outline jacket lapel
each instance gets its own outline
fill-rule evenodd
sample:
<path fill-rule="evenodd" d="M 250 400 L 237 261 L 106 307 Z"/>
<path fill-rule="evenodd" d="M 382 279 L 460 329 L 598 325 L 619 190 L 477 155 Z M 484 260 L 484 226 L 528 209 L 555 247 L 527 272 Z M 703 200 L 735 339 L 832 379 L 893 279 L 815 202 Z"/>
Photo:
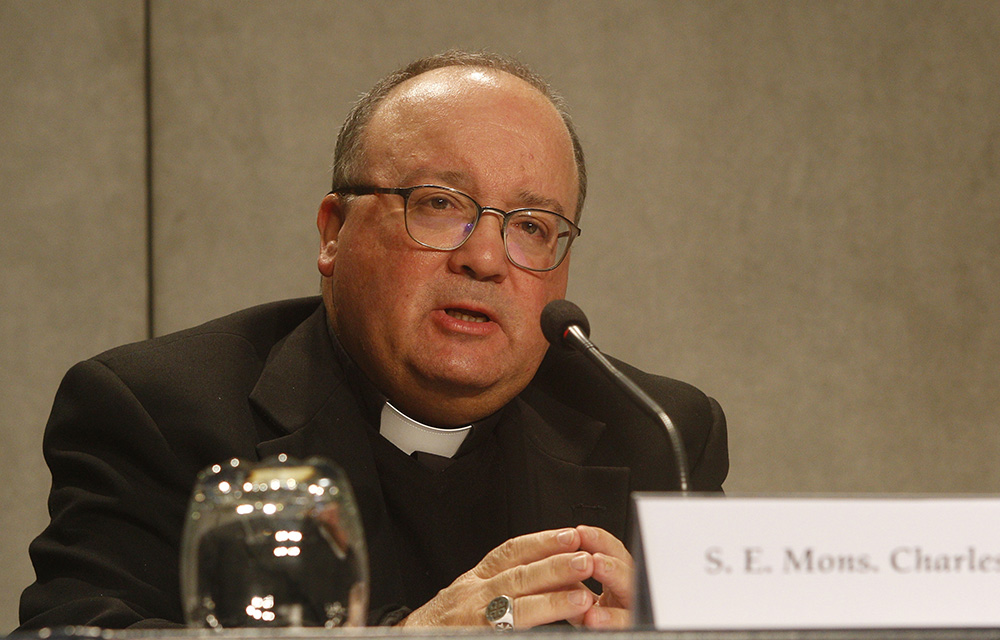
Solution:
<path fill-rule="evenodd" d="M 508 407 L 498 427 L 498 434 L 508 467 L 510 524 L 513 535 L 582 524 L 598 526 L 623 539 L 625 531 L 629 492 L 629 468 L 588 466 L 586 462 L 607 426 L 560 403 L 534 401 L 530 404 L 520 397 Z"/>
<path fill-rule="evenodd" d="M 345 378 L 345 373 L 335 356 L 326 324 L 326 317 L 321 308 L 274 348 L 250 397 L 250 401 L 271 426 L 282 434 L 275 438 L 261 441 L 256 447 L 261 460 L 282 453 L 301 459 L 318 456 L 331 460 L 343 469 L 350 481 L 362 517 L 369 557 L 372 608 L 402 601 L 395 542 L 388 521 L 366 423 L 360 406 Z"/>
<path fill-rule="evenodd" d="M 347 471 L 357 494 L 366 485 L 377 484 L 377 478 L 365 422 L 358 403 L 346 381 L 344 370 L 336 359 L 326 324 L 325 314 L 321 308 L 272 349 L 250 398 L 252 404 L 280 434 L 277 438 L 263 440 L 256 447 L 262 458 L 283 453 L 300 458 L 319 455 L 334 461 Z"/>

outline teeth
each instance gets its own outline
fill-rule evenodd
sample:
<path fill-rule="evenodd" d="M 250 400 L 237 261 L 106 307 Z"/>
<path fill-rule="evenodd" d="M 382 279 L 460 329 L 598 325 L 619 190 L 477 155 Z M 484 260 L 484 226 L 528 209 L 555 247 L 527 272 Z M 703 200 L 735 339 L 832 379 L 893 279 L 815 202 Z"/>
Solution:
<path fill-rule="evenodd" d="M 446 312 L 449 316 L 468 322 L 472 322 L 483 323 L 488 321 L 488 318 L 484 316 L 474 316 L 452 309 L 447 309 Z"/>

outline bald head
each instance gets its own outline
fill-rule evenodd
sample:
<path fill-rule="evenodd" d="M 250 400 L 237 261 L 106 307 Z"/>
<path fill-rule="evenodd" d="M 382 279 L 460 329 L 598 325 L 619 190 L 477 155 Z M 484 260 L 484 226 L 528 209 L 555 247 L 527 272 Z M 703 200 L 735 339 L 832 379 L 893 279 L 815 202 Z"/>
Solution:
<path fill-rule="evenodd" d="M 504 73 L 518 78 L 532 87 L 548 101 L 559 115 L 572 143 L 577 179 L 576 212 L 577 219 L 584 203 L 587 185 L 587 174 L 582 147 L 563 100 L 548 84 L 544 79 L 522 63 L 511 57 L 483 52 L 469 52 L 454 50 L 417 60 L 383 78 L 355 104 L 344 123 L 337 140 L 333 171 L 333 186 L 351 185 L 359 183 L 365 166 L 364 145 L 368 125 L 375 112 L 388 95 L 399 85 L 420 75 L 446 67 L 463 67 L 476 68 L 483 72 Z"/>
<path fill-rule="evenodd" d="M 406 185 L 440 183 L 474 193 L 482 193 L 498 183 L 524 185 L 519 192 L 508 194 L 522 206 L 527 205 L 550 209 L 573 218 L 577 209 L 577 188 L 570 193 L 550 188 L 547 194 L 532 193 L 530 186 L 540 180 L 551 185 L 579 184 L 573 142 L 558 112 L 548 99 L 527 82 L 502 71 L 472 67 L 443 67 L 426 72 L 397 85 L 381 102 L 369 121 L 362 148 L 364 162 L 361 177 L 364 182 L 375 184 Z"/>

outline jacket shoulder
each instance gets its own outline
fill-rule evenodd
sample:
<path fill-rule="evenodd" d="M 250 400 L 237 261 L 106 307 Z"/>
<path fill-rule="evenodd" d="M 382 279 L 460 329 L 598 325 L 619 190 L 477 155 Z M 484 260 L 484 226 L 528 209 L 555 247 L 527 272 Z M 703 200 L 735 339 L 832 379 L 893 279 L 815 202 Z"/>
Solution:
<path fill-rule="evenodd" d="M 590 465 L 629 466 L 633 476 L 632 490 L 666 490 L 676 488 L 676 468 L 663 425 L 645 412 L 602 371 L 579 352 L 551 349 L 523 397 L 548 421 L 556 425 L 571 410 L 606 424 L 606 429 L 591 458 Z M 725 417 L 718 403 L 696 387 L 678 380 L 645 372 L 609 356 L 613 364 L 655 400 L 664 410 L 680 433 L 689 460 L 691 488 L 700 491 L 719 491 L 728 472 L 729 460 Z"/>
<path fill-rule="evenodd" d="M 94 360 L 110 365 L 126 361 L 131 358 L 146 357 L 159 351 L 173 348 L 183 350 L 186 344 L 203 345 L 207 342 L 228 343 L 241 343 L 254 351 L 262 361 L 273 346 L 309 317 L 322 303 L 318 296 L 278 301 L 248 308 L 211 320 L 200 325 L 154 338 L 117 347 L 95 356 Z"/>
<path fill-rule="evenodd" d="M 568 405 L 592 418 L 605 422 L 613 422 L 616 416 L 643 413 L 634 403 L 606 374 L 583 355 L 574 351 L 560 351 L 550 349 L 529 388 L 531 392 Z M 698 422 L 711 419 L 710 399 L 702 391 L 690 384 L 670 378 L 645 372 L 613 357 L 609 357 L 612 363 L 667 410 L 671 409 Z"/>
<path fill-rule="evenodd" d="M 187 452 L 194 466 L 200 468 L 208 457 L 252 453 L 258 434 L 257 419 L 247 399 L 259 378 L 271 351 L 320 307 L 318 298 L 271 303 L 240 311 L 193 328 L 110 350 L 75 365 L 64 377 L 56 395 L 45 437 L 47 451 L 85 447 L 85 441 L 115 442 L 134 441 L 134 455 L 162 446 L 180 458 Z"/>

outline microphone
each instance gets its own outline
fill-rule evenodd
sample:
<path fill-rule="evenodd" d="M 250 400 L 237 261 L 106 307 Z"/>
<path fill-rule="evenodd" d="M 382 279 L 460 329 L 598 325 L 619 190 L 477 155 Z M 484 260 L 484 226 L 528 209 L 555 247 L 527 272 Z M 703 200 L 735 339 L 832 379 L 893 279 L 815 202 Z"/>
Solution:
<path fill-rule="evenodd" d="M 603 371 L 641 408 L 663 424 L 668 438 L 668 443 L 675 457 L 680 491 L 682 495 L 688 495 L 688 465 L 684 446 L 679 433 L 669 417 L 659 404 L 608 360 L 589 339 L 590 326 L 585 314 L 578 306 L 567 300 L 553 300 L 546 305 L 541 314 L 541 324 L 542 332 L 550 343 L 559 348 L 576 349 L 585 355 Z"/>

